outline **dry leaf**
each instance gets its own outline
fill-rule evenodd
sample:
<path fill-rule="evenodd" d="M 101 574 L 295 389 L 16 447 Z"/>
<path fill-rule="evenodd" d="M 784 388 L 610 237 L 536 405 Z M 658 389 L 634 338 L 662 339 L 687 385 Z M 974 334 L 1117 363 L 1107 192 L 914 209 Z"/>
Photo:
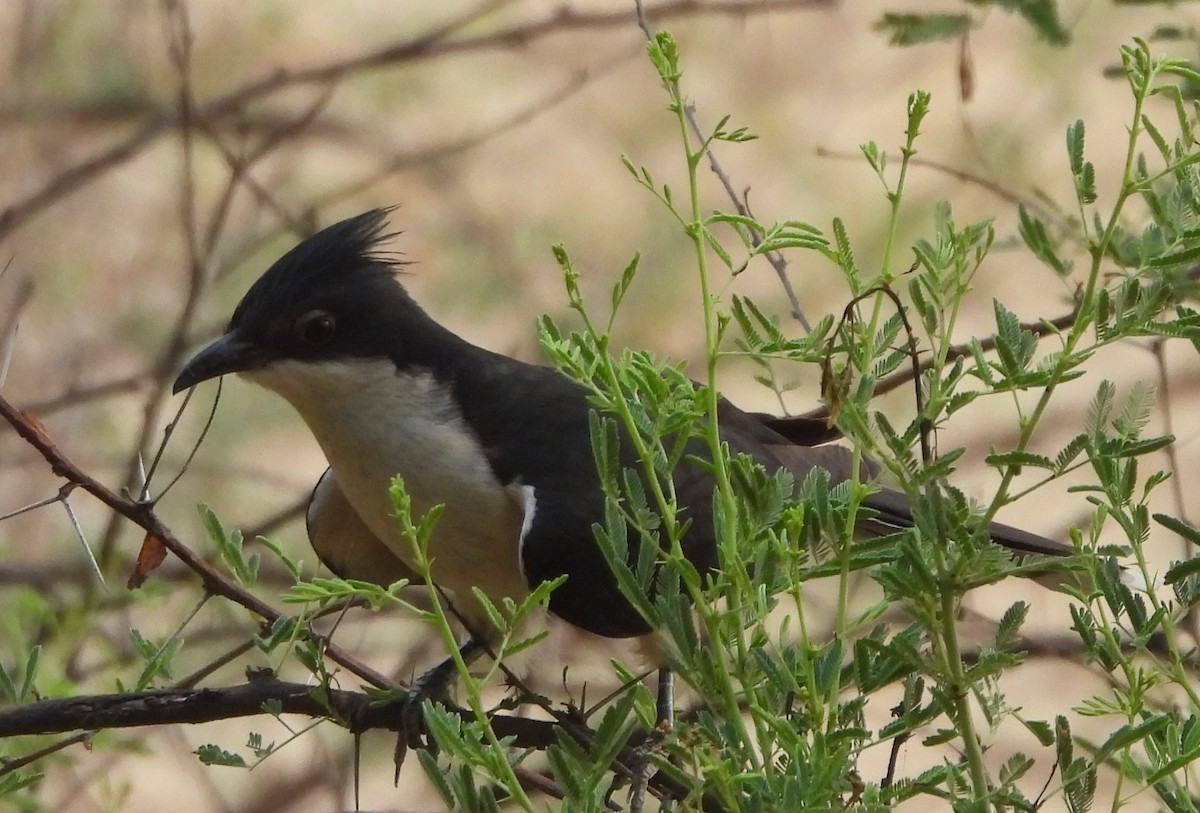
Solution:
<path fill-rule="evenodd" d="M 149 575 L 153 571 L 165 560 L 168 551 L 159 538 L 147 532 L 138 555 L 136 565 L 127 582 L 127 587 L 132 590 L 140 587 Z"/>

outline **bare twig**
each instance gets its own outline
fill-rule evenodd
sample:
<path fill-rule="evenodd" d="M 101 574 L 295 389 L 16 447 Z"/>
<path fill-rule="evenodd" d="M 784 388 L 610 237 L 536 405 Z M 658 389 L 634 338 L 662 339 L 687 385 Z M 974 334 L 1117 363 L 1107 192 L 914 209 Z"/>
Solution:
<path fill-rule="evenodd" d="M 19 436 L 36 449 L 47 462 L 55 475 L 85 490 L 120 516 L 132 522 L 157 539 L 198 576 L 205 590 L 228 599 L 251 611 L 269 625 L 283 617 L 279 612 L 214 568 L 180 540 L 156 515 L 151 504 L 130 499 L 108 488 L 68 459 L 34 418 L 21 412 L 0 396 L 0 416 L 12 426 Z M 380 688 L 397 688 L 394 682 L 335 645 L 326 645 L 329 658 L 369 683 Z"/>
<path fill-rule="evenodd" d="M 874 393 L 877 397 L 912 382 L 915 377 L 932 368 L 933 360 L 927 359 L 919 362 L 915 367 L 900 370 L 876 381 Z M 1021 323 L 1020 328 L 1040 336 L 1051 335 L 1073 324 L 1076 315 L 1073 311 L 1050 320 Z M 945 357 L 947 363 L 972 354 L 974 343 L 963 343 L 949 347 Z M 827 407 L 821 406 L 804 413 L 800 417 L 819 419 L 828 415 Z M 985 352 L 994 349 L 996 345 L 996 336 L 988 336 L 976 341 Z"/>
<path fill-rule="evenodd" d="M 524 22 L 482 36 L 453 39 L 460 31 L 478 20 L 478 13 L 490 10 L 489 4 L 469 15 L 419 37 L 369 52 L 339 59 L 315 67 L 293 70 L 278 70 L 193 109 L 191 119 L 214 122 L 236 117 L 248 105 L 291 88 L 309 85 L 325 85 L 340 81 L 351 74 L 469 52 L 522 48 L 539 39 L 566 32 L 623 28 L 629 23 L 629 12 L 589 12 L 557 6 L 536 20 Z M 0 211 L 0 240 L 33 216 L 102 174 L 134 158 L 165 133 L 183 124 L 183 116 L 174 111 L 153 117 L 127 138 L 50 179 L 44 186 Z M 762 0 L 758 2 L 679 0 L 658 5 L 649 13 L 661 19 L 704 14 L 743 17 L 812 9 L 831 5 L 833 0 Z"/>
<path fill-rule="evenodd" d="M 1023 205 L 1043 219 L 1054 222 L 1062 233 L 1068 235 L 1074 234 L 1073 230 L 1063 217 L 1033 197 L 1021 195 L 994 181 L 977 174 L 966 171 L 935 160 L 915 156 L 908 159 L 911 165 L 928 168 L 978 187 L 1013 205 Z M 820 157 L 842 160 L 862 160 L 862 153 L 833 150 L 819 146 L 815 153 Z"/>
<path fill-rule="evenodd" d="M 77 406 L 84 405 L 96 400 L 135 392 L 154 378 L 158 370 L 151 368 L 82 387 L 72 384 L 69 388 L 57 395 L 30 403 L 28 408 L 37 415 L 45 416 Z"/>
<path fill-rule="evenodd" d="M 16 343 L 21 316 L 31 300 L 33 292 L 33 282 L 26 277 L 17 283 L 16 293 L 7 313 L 3 315 L 3 320 L 0 324 L 0 389 L 3 389 Z M 5 264 L 0 270 L 1 279 L 11 266 L 11 262 Z"/>
<path fill-rule="evenodd" d="M 384 705 L 365 693 L 335 689 L 319 693 L 310 685 L 281 681 L 269 676 L 253 677 L 246 683 L 230 687 L 197 689 L 183 688 L 47 699 L 0 711 L 0 737 L 67 732 L 82 729 L 98 730 L 156 725 L 192 724 L 267 714 L 262 705 L 269 701 L 280 704 L 281 712 L 319 718 L 334 717 L 344 722 L 352 732 L 374 729 L 401 730 L 402 710 L 398 704 Z M 544 747 L 554 741 L 554 723 L 497 715 L 494 722 L 499 732 L 518 737 L 518 744 L 528 747 Z M 321 699 L 324 693 L 328 699 L 328 705 Z"/>
<path fill-rule="evenodd" d="M 776 273 L 779 278 L 790 305 L 792 316 L 806 333 L 811 331 L 811 325 L 804 313 L 788 275 L 788 262 L 778 250 L 771 250 L 762 253 Z M 710 145 L 705 151 L 712 171 L 717 177 L 739 214 L 748 217 L 754 217 L 748 201 L 749 190 L 745 190 L 739 195 L 732 182 L 719 163 Z M 684 112 L 696 136 L 703 141 L 706 137 L 700 127 L 695 115 L 694 105 L 688 105 Z M 763 236 L 758 230 L 749 227 L 748 232 L 752 246 L 756 248 L 761 245 Z"/>

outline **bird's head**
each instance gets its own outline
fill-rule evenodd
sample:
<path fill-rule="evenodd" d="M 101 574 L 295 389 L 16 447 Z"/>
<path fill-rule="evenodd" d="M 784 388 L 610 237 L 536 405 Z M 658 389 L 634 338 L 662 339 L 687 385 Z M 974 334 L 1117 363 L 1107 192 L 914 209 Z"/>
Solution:
<path fill-rule="evenodd" d="M 263 373 L 287 363 L 303 363 L 391 360 L 397 364 L 420 363 L 427 339 L 423 328 L 431 323 L 395 277 L 397 263 L 379 249 L 394 234 L 386 232 L 387 210 L 376 209 L 332 225 L 301 242 L 280 258 L 254 283 L 236 308 L 224 334 L 196 354 L 183 368 L 173 385 L 174 393 L 227 373 Z"/>

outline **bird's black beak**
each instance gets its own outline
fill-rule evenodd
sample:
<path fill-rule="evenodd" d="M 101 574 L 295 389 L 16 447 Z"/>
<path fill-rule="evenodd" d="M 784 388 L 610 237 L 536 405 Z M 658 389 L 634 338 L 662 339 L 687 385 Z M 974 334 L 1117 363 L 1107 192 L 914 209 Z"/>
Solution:
<path fill-rule="evenodd" d="M 172 392 L 176 394 L 201 382 L 230 373 L 248 370 L 261 366 L 269 360 L 268 354 L 258 345 L 245 340 L 234 330 L 225 334 L 201 350 L 188 361 L 174 382 Z"/>

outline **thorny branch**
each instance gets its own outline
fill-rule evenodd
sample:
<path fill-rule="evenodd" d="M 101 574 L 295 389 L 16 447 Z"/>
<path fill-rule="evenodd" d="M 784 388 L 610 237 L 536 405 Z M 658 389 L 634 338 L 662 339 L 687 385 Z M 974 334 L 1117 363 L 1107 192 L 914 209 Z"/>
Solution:
<path fill-rule="evenodd" d="M 269 675 L 251 675 L 248 683 L 220 688 L 171 689 L 47 699 L 0 711 L 0 737 L 70 732 L 83 728 L 96 730 L 156 725 L 193 724 L 265 714 L 264 703 L 277 703 L 281 713 L 336 719 L 354 732 L 376 729 L 400 731 L 404 723 L 401 704 L 383 705 L 366 693 L 336 689 L 318 691 L 313 685 L 281 681 Z M 499 714 L 494 716 L 494 723 L 501 736 L 516 736 L 521 747 L 540 748 L 553 742 L 555 724 L 549 721 L 533 720 Z"/>
<path fill-rule="evenodd" d="M 213 567 L 180 540 L 155 514 L 152 503 L 136 501 L 116 493 L 85 472 L 62 453 L 46 431 L 33 416 L 17 409 L 6 399 L 0 396 L 0 416 L 11 425 L 18 435 L 41 454 L 55 475 L 82 489 L 110 508 L 118 515 L 132 522 L 160 542 L 198 576 L 205 590 L 214 595 L 226 598 L 251 611 L 268 625 L 282 618 L 282 614 Z M 396 683 L 334 645 L 328 644 L 326 650 L 329 658 L 370 684 L 380 688 L 396 688 Z"/>

